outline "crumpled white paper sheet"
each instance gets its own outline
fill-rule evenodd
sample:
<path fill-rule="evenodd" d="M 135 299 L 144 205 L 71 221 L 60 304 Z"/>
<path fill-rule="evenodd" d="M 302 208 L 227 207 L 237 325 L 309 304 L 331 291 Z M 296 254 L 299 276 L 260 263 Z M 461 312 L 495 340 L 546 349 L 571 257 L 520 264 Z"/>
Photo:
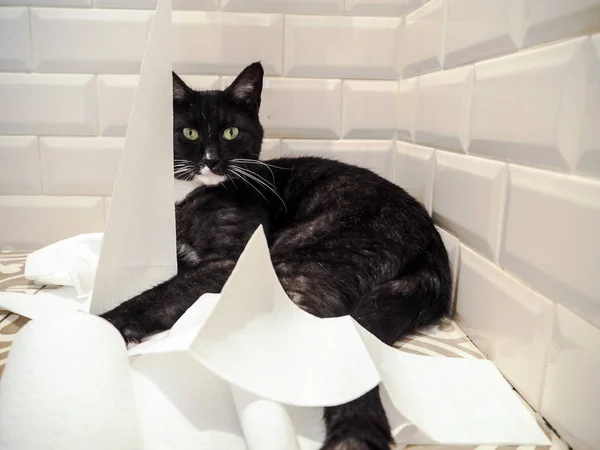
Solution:
<path fill-rule="evenodd" d="M 25 278 L 39 285 L 72 286 L 75 290 L 78 298 L 87 298 L 92 292 L 103 237 L 103 233 L 89 233 L 75 236 L 43 248 L 28 255 L 25 268 Z M 53 265 L 48 265 L 49 261 L 53 261 Z"/>
<path fill-rule="evenodd" d="M 91 297 L 103 237 L 103 233 L 90 233 L 75 236 L 52 244 L 29 254 L 26 260 L 24 277 L 38 285 L 64 286 L 58 289 L 42 290 L 33 295 L 10 293 L 0 293 L 0 302 L 5 309 L 25 317 L 36 319 L 57 311 L 90 311 Z"/>
<path fill-rule="evenodd" d="M 400 444 L 451 444 L 542 445 L 548 443 L 545 436 L 492 363 L 488 361 L 418 356 L 401 352 L 382 343 L 348 316 L 321 320 L 296 307 L 281 288 L 271 263 L 265 236 L 260 227 L 247 245 L 221 295 L 209 294 L 202 296 L 171 329 L 129 349 L 139 426 L 145 449 L 192 448 L 254 449 L 259 450 L 282 448 L 309 450 L 318 449 L 323 437 L 322 406 L 349 402 L 379 384 L 391 425 Z M 0 306 L 4 305 L 4 296 L 37 297 L 17 294 L 2 294 Z"/>
<path fill-rule="evenodd" d="M 98 314 L 108 311 L 124 301 L 146 290 L 148 286 L 156 285 L 170 278 L 177 273 L 175 238 L 175 226 L 173 166 L 173 135 L 171 37 L 171 1 L 159 0 L 143 57 L 138 85 L 129 119 L 118 172 L 114 185 L 112 199 L 97 269 L 97 279 L 93 289 L 92 313 Z"/>

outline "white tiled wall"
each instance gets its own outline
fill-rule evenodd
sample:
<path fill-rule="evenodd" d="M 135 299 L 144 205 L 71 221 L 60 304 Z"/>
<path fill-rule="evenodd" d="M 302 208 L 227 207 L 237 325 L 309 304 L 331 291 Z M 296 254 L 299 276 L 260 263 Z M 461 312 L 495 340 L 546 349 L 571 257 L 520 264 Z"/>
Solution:
<path fill-rule="evenodd" d="M 575 449 L 600 449 L 600 212 L 600 0 L 174 0 L 173 62 L 175 70 L 197 89 L 225 87 L 245 64 L 261 59 L 267 72 L 261 116 L 266 132 L 263 157 L 317 154 L 363 165 L 401 185 L 422 202 L 437 223 L 450 254 L 456 285 L 456 318 L 530 404 L 541 413 Z M 0 248 L 33 248 L 81 232 L 102 230 L 155 0 L 0 0 Z"/>

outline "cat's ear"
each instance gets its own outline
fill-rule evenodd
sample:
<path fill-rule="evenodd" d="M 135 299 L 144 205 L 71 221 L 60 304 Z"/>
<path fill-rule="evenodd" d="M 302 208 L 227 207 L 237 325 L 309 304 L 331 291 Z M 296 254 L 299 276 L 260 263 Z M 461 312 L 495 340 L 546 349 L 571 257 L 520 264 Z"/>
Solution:
<path fill-rule="evenodd" d="M 179 76 L 174 72 L 172 72 L 173 88 L 173 101 L 180 101 L 184 100 L 187 95 L 191 90 Z"/>
<path fill-rule="evenodd" d="M 260 105 L 264 71 L 260 62 L 255 62 L 244 69 L 227 89 L 225 89 L 225 93 L 232 98 L 237 101 L 243 102 L 253 109 L 258 112 Z"/>

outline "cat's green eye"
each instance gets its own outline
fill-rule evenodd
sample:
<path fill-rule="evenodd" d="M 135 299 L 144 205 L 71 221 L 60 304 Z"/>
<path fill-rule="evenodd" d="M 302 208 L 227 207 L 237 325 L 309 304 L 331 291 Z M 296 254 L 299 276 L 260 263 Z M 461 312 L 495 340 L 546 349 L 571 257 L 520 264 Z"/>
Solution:
<path fill-rule="evenodd" d="M 185 138 L 191 141 L 195 141 L 199 138 L 199 134 L 197 130 L 192 128 L 187 127 L 183 129 L 183 134 Z"/>
<path fill-rule="evenodd" d="M 226 129 L 225 129 L 223 133 L 223 138 L 226 140 L 233 140 L 237 138 L 239 134 L 239 129 L 236 127 L 230 127 Z"/>

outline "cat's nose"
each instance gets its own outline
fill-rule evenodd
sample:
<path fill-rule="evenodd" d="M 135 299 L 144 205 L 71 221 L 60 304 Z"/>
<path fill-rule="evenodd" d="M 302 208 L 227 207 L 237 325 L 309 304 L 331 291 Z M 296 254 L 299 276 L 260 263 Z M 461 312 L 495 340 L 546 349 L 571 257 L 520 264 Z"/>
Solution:
<path fill-rule="evenodd" d="M 216 159 L 204 159 L 203 162 L 208 168 L 212 170 L 217 167 L 217 166 L 220 162 L 220 160 Z"/>

